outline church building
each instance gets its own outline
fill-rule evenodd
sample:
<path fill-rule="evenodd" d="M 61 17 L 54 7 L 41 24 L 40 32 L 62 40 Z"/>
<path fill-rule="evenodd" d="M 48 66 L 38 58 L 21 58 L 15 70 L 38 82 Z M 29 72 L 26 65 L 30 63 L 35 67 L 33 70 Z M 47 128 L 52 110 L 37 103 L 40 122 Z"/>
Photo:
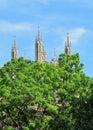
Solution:
<path fill-rule="evenodd" d="M 38 28 L 38 30 L 35 42 L 35 61 L 42 62 L 40 63 L 47 62 L 48 62 L 46 56 L 44 45 L 44 43 L 42 41 L 40 30 L 40 28 Z M 67 38 L 65 44 L 65 53 L 69 55 L 72 53 L 71 44 L 69 37 L 69 33 L 67 33 Z M 11 54 L 12 58 L 18 58 L 18 51 L 16 41 L 16 37 L 14 37 L 14 42 L 12 48 L 12 50 Z M 56 55 L 56 51 L 54 48 L 54 57 L 51 61 L 51 64 L 57 65 L 58 64 L 58 60 Z"/>

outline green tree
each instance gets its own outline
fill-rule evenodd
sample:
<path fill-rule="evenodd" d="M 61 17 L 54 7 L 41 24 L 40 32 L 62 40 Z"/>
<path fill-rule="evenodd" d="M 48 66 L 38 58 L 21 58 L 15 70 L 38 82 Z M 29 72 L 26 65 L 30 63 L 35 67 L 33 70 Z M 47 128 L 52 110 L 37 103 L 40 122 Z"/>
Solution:
<path fill-rule="evenodd" d="M 59 78 L 57 73 L 58 71 L 54 65 L 50 65 L 47 63 L 42 64 L 37 62 L 33 62 L 26 60 L 22 59 L 24 58 L 20 58 L 18 59 L 12 59 L 11 61 L 4 65 L 4 67 L 0 69 L 0 120 L 2 123 L 2 129 L 5 129 L 6 126 L 11 126 L 20 129 L 27 129 L 25 128 L 34 129 L 39 128 L 43 130 L 46 126 L 46 129 L 48 129 L 48 124 L 49 120 L 53 117 L 50 115 L 54 113 L 57 113 L 57 109 L 55 105 L 51 103 L 55 101 L 54 96 L 53 85 L 57 84 L 54 81 L 54 80 Z M 51 114 L 47 114 L 50 113 L 52 113 Z"/>
<path fill-rule="evenodd" d="M 44 63 L 34 62 L 27 60 L 22 59 L 24 58 L 14 59 L 13 59 L 5 64 L 0 70 L 0 120 L 1 124 L 0 129 L 5 130 L 16 128 L 20 130 L 37 130 L 35 129 L 42 130 L 88 130 L 86 129 L 92 130 L 93 128 L 92 126 L 93 122 L 92 118 L 93 112 L 92 108 L 93 102 L 93 94 L 92 96 L 93 90 L 93 79 L 92 79 L 84 74 L 83 70 L 83 66 L 80 62 L 79 54 L 69 55 L 65 54 L 61 54 L 59 57 L 59 62 L 58 66 L 52 65 L 54 64 Z"/>
<path fill-rule="evenodd" d="M 81 81 L 82 86 L 77 90 L 79 94 L 79 97 L 77 97 L 73 98 L 73 102 L 71 103 L 72 109 L 71 108 L 72 112 L 72 116 L 75 122 L 74 125 L 74 129 L 76 130 L 80 130 L 78 129 L 83 130 L 88 130 L 86 129 L 91 130 L 93 130 L 93 124 L 92 126 L 93 122 L 93 108 L 92 110 L 93 102 L 93 79 L 89 78 L 90 77 L 86 77 L 81 79 L 86 79 L 82 81 L 84 82 Z"/>
<path fill-rule="evenodd" d="M 72 55 L 62 54 L 59 57 L 59 65 L 60 79 L 59 83 L 60 83 L 57 89 L 56 94 L 58 101 L 58 113 L 55 117 L 55 114 L 54 117 L 52 121 L 50 123 L 52 129 L 55 130 L 80 130 L 78 129 L 84 130 L 85 127 L 83 127 L 84 123 L 82 125 L 78 126 L 79 124 L 78 119 L 79 121 L 81 115 L 81 118 L 84 111 L 87 113 L 87 112 L 83 106 L 83 112 L 80 111 L 82 111 L 81 106 L 85 104 L 83 103 L 86 102 L 87 97 L 89 97 L 91 92 L 90 85 L 90 78 L 86 76 L 83 72 L 83 64 L 80 63 L 80 61 L 79 54 Z M 87 123 L 86 120 L 85 123 Z M 87 119 L 87 116 L 86 117 Z"/>

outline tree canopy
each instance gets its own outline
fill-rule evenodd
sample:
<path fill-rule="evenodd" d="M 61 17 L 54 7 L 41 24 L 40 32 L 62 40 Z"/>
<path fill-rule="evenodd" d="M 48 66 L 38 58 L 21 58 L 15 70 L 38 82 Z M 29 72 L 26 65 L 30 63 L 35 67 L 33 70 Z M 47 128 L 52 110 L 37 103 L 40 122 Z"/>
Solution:
<path fill-rule="evenodd" d="M 58 65 L 56 66 L 52 64 L 46 63 L 33 62 L 29 60 L 26 60 L 22 58 L 17 59 L 13 59 L 5 64 L 0 70 L 0 129 L 5 130 L 12 130 L 16 129 L 21 130 L 92 130 L 93 128 L 93 121 L 92 117 L 93 113 L 92 107 L 93 97 L 92 93 L 93 91 L 92 85 L 93 87 L 93 79 L 87 76 L 86 75 L 83 71 L 83 66 L 80 62 L 79 54 L 70 55 L 64 54 L 60 54 L 59 56 Z"/>

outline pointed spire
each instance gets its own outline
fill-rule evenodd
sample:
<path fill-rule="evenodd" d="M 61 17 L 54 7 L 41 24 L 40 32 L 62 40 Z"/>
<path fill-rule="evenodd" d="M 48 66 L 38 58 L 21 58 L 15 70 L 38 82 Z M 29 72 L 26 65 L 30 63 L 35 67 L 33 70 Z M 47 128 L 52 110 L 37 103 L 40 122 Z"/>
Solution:
<path fill-rule="evenodd" d="M 41 41 L 41 37 L 40 28 L 38 25 L 38 31 L 36 40 L 40 42 Z"/>
<path fill-rule="evenodd" d="M 69 38 L 69 33 L 67 33 L 67 39 L 65 43 L 65 46 L 69 46 L 70 41 Z"/>
<path fill-rule="evenodd" d="M 67 41 L 65 43 L 65 53 L 67 54 L 71 54 L 71 43 L 69 39 L 69 33 L 67 33 Z"/>
<path fill-rule="evenodd" d="M 44 46 L 42 41 L 40 31 L 40 27 L 38 27 L 38 31 L 35 44 L 35 57 L 36 61 L 42 62 L 46 62 L 46 58 Z"/>
<path fill-rule="evenodd" d="M 69 47 L 69 33 L 67 33 L 67 44 Z"/>
<path fill-rule="evenodd" d="M 16 43 L 16 35 L 14 35 L 14 43 Z"/>
<path fill-rule="evenodd" d="M 54 48 L 54 57 L 51 61 L 51 63 L 55 65 L 55 66 L 59 64 L 58 63 L 56 52 L 56 48 Z"/>
<path fill-rule="evenodd" d="M 12 48 L 12 50 L 11 54 L 12 58 L 18 58 L 18 53 L 16 41 L 16 36 L 14 36 L 14 42 Z"/>
<path fill-rule="evenodd" d="M 56 55 L 56 48 L 54 48 L 54 58 L 58 57 Z"/>
<path fill-rule="evenodd" d="M 26 50 L 24 50 L 24 59 L 26 59 Z"/>
<path fill-rule="evenodd" d="M 40 38 L 40 27 L 38 25 L 38 38 Z"/>
<path fill-rule="evenodd" d="M 16 36 L 14 36 L 14 41 L 13 48 L 17 50 L 16 38 Z"/>

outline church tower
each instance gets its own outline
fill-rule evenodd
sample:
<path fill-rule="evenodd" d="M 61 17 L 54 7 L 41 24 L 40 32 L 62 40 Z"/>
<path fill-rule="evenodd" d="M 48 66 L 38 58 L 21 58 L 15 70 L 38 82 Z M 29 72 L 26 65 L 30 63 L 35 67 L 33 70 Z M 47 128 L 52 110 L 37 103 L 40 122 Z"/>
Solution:
<path fill-rule="evenodd" d="M 14 37 L 14 42 L 12 47 L 12 51 L 11 54 L 12 58 L 18 58 L 18 51 L 16 41 L 16 37 Z"/>
<path fill-rule="evenodd" d="M 35 47 L 35 60 L 42 63 L 42 62 L 46 62 L 47 61 L 46 58 L 44 47 L 41 37 L 40 33 L 40 29 L 38 27 L 38 33 L 36 38 Z"/>
<path fill-rule="evenodd" d="M 55 65 L 55 66 L 58 65 L 58 60 L 56 54 L 56 49 L 54 47 L 54 57 L 51 61 L 51 63 Z"/>
<path fill-rule="evenodd" d="M 67 41 L 65 43 L 65 53 L 67 54 L 71 54 L 72 50 L 71 47 L 71 43 L 69 39 L 69 33 L 67 33 Z"/>

